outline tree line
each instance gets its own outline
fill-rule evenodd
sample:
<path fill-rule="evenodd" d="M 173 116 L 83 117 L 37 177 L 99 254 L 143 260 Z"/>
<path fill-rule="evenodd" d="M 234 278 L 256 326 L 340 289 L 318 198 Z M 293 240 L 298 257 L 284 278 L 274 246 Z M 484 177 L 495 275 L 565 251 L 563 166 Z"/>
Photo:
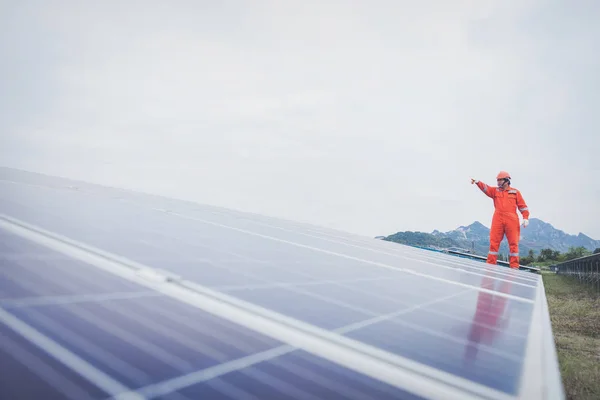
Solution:
<path fill-rule="evenodd" d="M 543 249 L 536 255 L 533 250 L 529 250 L 528 255 L 520 258 L 520 265 L 529 265 L 534 263 L 549 264 L 555 264 L 586 256 L 600 253 L 600 248 L 596 248 L 593 252 L 580 245 L 579 247 L 570 247 L 568 251 L 564 253 L 549 248 Z"/>

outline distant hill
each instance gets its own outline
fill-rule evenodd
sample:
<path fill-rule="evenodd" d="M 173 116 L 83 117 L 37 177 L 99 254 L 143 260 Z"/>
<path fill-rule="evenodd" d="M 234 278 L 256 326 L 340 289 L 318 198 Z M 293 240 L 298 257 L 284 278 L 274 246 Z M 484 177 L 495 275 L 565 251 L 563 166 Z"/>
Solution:
<path fill-rule="evenodd" d="M 405 231 L 385 236 L 383 240 L 418 246 L 445 248 L 456 247 L 467 249 L 474 248 L 475 254 L 486 255 L 489 249 L 489 235 L 490 229 L 477 221 L 467 226 L 461 226 L 454 230 L 447 232 L 434 231 L 430 233 Z M 570 235 L 537 218 L 531 218 L 529 226 L 521 229 L 520 251 L 521 255 L 526 255 L 531 248 L 537 254 L 541 250 L 547 248 L 563 252 L 568 251 L 570 247 L 584 247 L 591 251 L 600 248 L 600 240 L 595 240 L 581 233 L 577 235 Z M 508 253 L 508 244 L 505 238 L 500 247 L 500 253 Z"/>

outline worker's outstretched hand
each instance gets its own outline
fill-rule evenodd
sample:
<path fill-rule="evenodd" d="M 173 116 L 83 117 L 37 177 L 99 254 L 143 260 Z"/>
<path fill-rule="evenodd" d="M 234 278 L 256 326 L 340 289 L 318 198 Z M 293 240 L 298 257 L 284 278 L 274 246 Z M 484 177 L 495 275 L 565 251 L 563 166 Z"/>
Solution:
<path fill-rule="evenodd" d="M 471 184 L 475 184 L 478 183 L 478 180 L 476 180 L 473 178 L 471 178 Z"/>
<path fill-rule="evenodd" d="M 529 223 L 529 220 L 528 219 L 524 219 L 523 222 L 523 227 L 527 227 Z"/>

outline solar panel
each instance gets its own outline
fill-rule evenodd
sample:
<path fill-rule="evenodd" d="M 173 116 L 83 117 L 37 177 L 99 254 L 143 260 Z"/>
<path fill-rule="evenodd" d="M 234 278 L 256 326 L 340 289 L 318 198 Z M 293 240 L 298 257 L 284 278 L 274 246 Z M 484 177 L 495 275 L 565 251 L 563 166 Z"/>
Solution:
<path fill-rule="evenodd" d="M 11 373 L 0 377 L 0 389 L 11 397 L 78 398 L 326 398 L 428 398 L 461 399 L 564 398 L 541 276 L 296 222 L 2 168 L 0 171 L 0 349 Z"/>

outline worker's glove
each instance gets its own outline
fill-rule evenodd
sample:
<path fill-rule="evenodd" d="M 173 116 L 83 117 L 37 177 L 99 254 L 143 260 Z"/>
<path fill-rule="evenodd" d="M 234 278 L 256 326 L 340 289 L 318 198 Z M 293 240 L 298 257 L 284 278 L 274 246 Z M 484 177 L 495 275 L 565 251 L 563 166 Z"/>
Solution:
<path fill-rule="evenodd" d="M 471 179 L 471 184 L 477 184 L 479 181 L 472 178 Z"/>
<path fill-rule="evenodd" d="M 527 227 L 529 223 L 529 220 L 528 219 L 524 219 L 523 222 L 523 227 Z"/>

